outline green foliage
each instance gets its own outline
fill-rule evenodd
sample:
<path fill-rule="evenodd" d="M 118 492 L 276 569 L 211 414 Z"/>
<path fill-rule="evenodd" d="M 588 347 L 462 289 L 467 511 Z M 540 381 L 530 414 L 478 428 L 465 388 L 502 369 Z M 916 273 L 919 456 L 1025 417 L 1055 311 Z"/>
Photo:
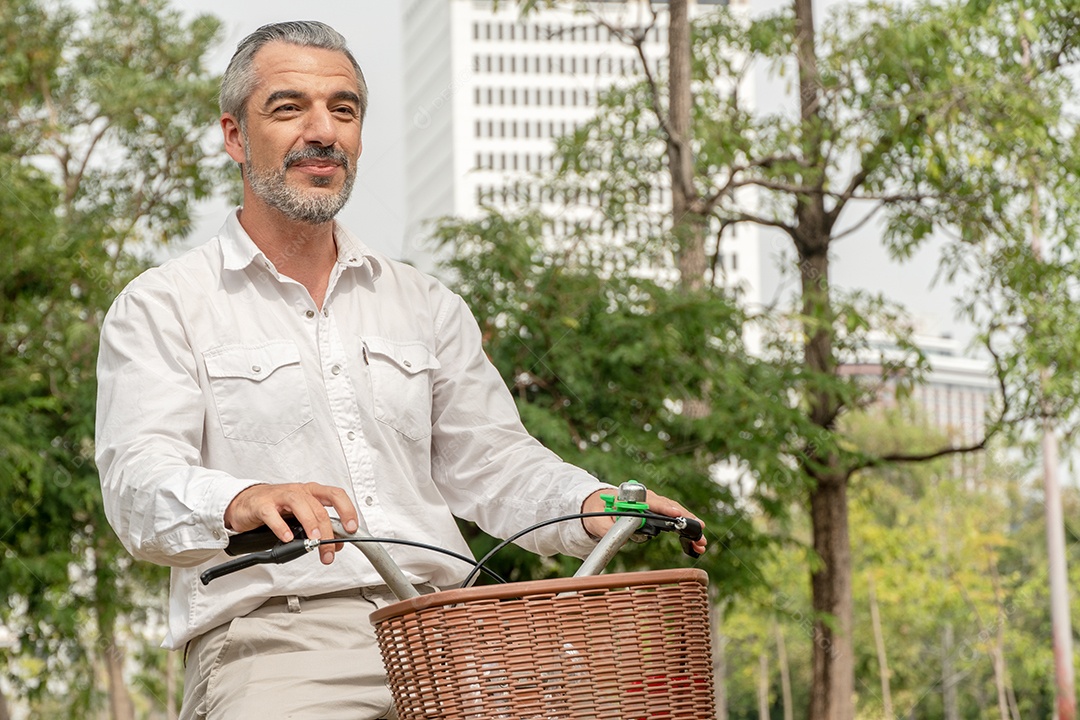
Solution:
<path fill-rule="evenodd" d="M 104 702 L 98 667 L 104 654 L 122 646 L 124 627 L 160 605 L 165 576 L 161 569 L 134 564 L 120 547 L 104 519 L 97 473 L 93 463 L 94 375 L 100 321 L 111 300 L 146 263 L 131 251 L 183 233 L 189 225 L 191 202 L 207 194 L 219 178 L 223 161 L 205 149 L 204 137 L 215 114 L 215 83 L 203 63 L 220 27 L 206 16 L 187 21 L 161 1 L 104 0 L 83 13 L 57 3 L 28 0 L 0 0 L 0 206 L 0 236 L 5 237 L 5 260 L 0 266 L 0 487 L 5 501 L 0 508 L 0 620 L 20 636 L 7 665 L 12 680 L 39 707 L 72 717 L 94 712 Z"/>
<path fill-rule="evenodd" d="M 752 567 L 762 561 L 768 544 L 746 519 L 750 504 L 781 514 L 799 488 L 797 474 L 773 449 L 783 446 L 800 413 L 791 406 L 785 367 L 755 360 L 746 352 L 741 335 L 742 312 L 720 289 L 686 292 L 645 276 L 595 271 L 606 263 L 605 247 L 588 237 L 558 250 L 544 246 L 539 215 L 508 217 L 492 211 L 478 221 L 443 221 L 439 230 L 441 241 L 454 247 L 450 266 L 458 277 L 457 288 L 481 320 L 487 352 L 506 380 L 529 431 L 561 457 L 614 484 L 633 478 L 696 509 L 706 521 L 715 549 L 699 561 L 727 593 L 756 582 Z M 738 457 L 742 470 L 769 481 L 755 482 L 747 497 L 737 497 L 732 487 L 713 482 L 716 462 Z M 671 565 L 673 548 L 658 542 L 622 558 L 629 565 Z M 533 572 L 550 573 L 559 568 L 543 567 Z"/>
<path fill-rule="evenodd" d="M 1050 417 L 1074 433 L 1080 394 L 1077 235 L 1080 143 L 1069 108 L 1077 90 L 1064 66 L 1080 57 L 1076 8 L 1062 1 L 873 2 L 836 5 L 800 57 L 793 7 L 762 17 L 725 7 L 700 17 L 693 31 L 692 213 L 707 219 L 713 262 L 702 278 L 675 288 L 685 239 L 670 216 L 657 214 L 655 188 L 671 189 L 676 171 L 667 167 L 667 88 L 646 81 L 620 84 L 599 98 L 596 117 L 559 142 L 557 175 L 542 180 L 546 212 L 575 220 L 575 230 L 542 245 L 517 242 L 517 234 L 540 236 L 545 226 L 517 208 L 470 223 L 444 226 L 466 256 L 457 266 L 467 298 L 475 296 L 477 315 L 498 318 L 489 331 L 493 357 L 517 394 L 529 426 L 562 450 L 605 473 L 616 466 L 589 443 L 597 423 L 578 406 L 596 404 L 609 418 L 619 400 L 648 407 L 624 379 L 609 388 L 619 397 L 606 404 L 583 392 L 593 366 L 620 375 L 610 361 L 624 362 L 638 375 L 639 350 L 672 366 L 655 374 L 676 384 L 652 386 L 669 403 L 699 397 L 716 437 L 735 438 L 760 423 L 766 430 L 744 444 L 703 443 L 688 472 L 709 483 L 705 466 L 728 457 L 744 463 L 753 485 L 754 534 L 782 537 L 801 516 L 783 505 L 808 488 L 845 485 L 860 468 L 876 467 L 883 453 L 915 456 L 950 446 L 949 439 L 889 429 L 898 445 L 868 443 L 846 418 L 872 401 L 877 387 L 842 375 L 842 366 L 871 349 L 871 333 L 884 330 L 906 356 L 882 369 L 903 400 L 927 369 L 901 313 L 873 293 L 846 293 L 830 284 L 829 262 L 842 240 L 863 241 L 874 233 L 897 260 L 907 259 L 933 236 L 944 238 L 943 276 L 970 280 L 978 290 L 960 304 L 994 355 L 1005 392 L 1002 417 L 988 431 L 1026 433 L 1032 420 Z M 883 568 L 908 567 L 925 585 L 903 585 L 893 572 L 874 576 L 884 598 L 927 599 L 927 610 L 915 619 L 898 607 L 889 620 L 899 628 L 889 642 L 917 651 L 898 660 L 897 701 L 938 713 L 941 705 L 925 704 L 942 617 L 969 639 L 971 697 L 994 697 L 986 672 L 997 617 L 1037 606 L 1033 568 L 1011 565 L 1019 551 L 1000 518 L 1011 510 L 1002 497 L 1030 504 L 1005 477 L 973 490 L 952 477 L 947 462 L 912 471 L 876 468 L 884 482 L 854 481 L 877 495 L 852 510 L 858 548 Z M 656 298 L 698 280 L 717 289 L 725 283 L 719 258 L 729 229 L 749 222 L 792 240 L 783 269 L 801 283 L 799 297 L 785 298 L 746 328 L 762 337 L 761 361 L 749 362 L 726 341 L 744 330 L 700 322 L 692 310 Z M 844 613 L 849 549 L 844 532 L 815 527 L 832 540 L 818 545 L 830 557 L 791 560 L 830 570 L 841 589 L 812 599 L 818 611 Z M 1029 637 L 1006 650 L 1031 683 L 1017 703 L 1039 716 L 1046 714 L 1045 655 Z M 778 583 L 768 562 L 784 563 L 787 545 L 756 561 L 743 600 L 777 615 L 772 590 Z M 763 111 L 745 93 L 762 70 L 800 89 L 789 107 Z M 875 713 L 872 643 L 861 643 L 856 660 L 861 708 Z M 666 328 L 686 321 L 689 338 L 719 337 L 715 353 L 664 343 Z M 768 622 L 758 622 L 744 638 L 754 651 L 740 658 L 740 672 L 751 673 L 759 649 L 769 646 Z M 935 547 L 925 521 L 930 512 L 949 526 L 947 548 Z M 661 413 L 619 423 L 619 429 L 667 427 Z M 505 250 L 516 259 L 506 273 L 492 272 L 492 254 Z M 663 353 L 669 348 L 688 355 L 699 376 Z M 634 332 L 614 316 L 595 323 L 596 307 L 617 316 L 623 306 Z M 633 447 L 653 448 L 648 430 L 626 440 Z M 802 614 L 826 632 L 838 618 Z M 792 465 L 774 479 L 765 456 Z M 828 667 L 834 678 L 848 675 L 847 657 Z M 742 401 L 758 410 L 754 419 L 731 411 Z M 628 283 L 649 302 L 624 302 Z M 705 291 L 736 301 L 738 288 Z M 742 378 L 747 388 L 725 399 L 729 386 Z M 546 275 L 556 270 L 572 277 L 560 285 Z M 828 698 L 817 706 L 843 707 L 847 699 Z M 1015 607 L 1003 603 L 1010 592 L 1023 594 Z M 538 3 L 520 3 L 526 13 L 538 11 Z M 573 353 L 559 350 L 571 338 Z"/>

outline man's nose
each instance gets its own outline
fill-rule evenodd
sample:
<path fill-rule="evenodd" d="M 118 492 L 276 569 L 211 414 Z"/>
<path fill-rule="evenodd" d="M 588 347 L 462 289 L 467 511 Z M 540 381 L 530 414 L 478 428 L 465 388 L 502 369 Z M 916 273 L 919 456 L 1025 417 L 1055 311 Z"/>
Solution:
<path fill-rule="evenodd" d="M 331 146 L 337 141 L 337 132 L 332 115 L 327 107 L 315 106 L 308 112 L 304 129 L 304 140 L 309 144 L 324 146 Z"/>

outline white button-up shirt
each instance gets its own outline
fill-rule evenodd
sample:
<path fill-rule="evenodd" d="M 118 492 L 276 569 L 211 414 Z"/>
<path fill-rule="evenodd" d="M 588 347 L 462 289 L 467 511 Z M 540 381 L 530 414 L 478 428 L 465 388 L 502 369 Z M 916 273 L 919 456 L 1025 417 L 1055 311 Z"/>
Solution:
<path fill-rule="evenodd" d="M 335 228 L 338 256 L 321 309 L 302 285 L 281 274 L 247 235 L 234 212 L 210 242 L 139 276 L 117 297 L 104 322 L 98 366 L 97 455 L 107 517 L 124 545 L 136 558 L 172 566 L 167 647 L 179 648 L 188 640 L 279 595 L 312 595 L 383 583 L 359 550 L 349 547 L 325 567 L 314 552 L 288 564 L 257 566 L 202 585 L 197 576 L 204 570 L 227 559 L 224 509 L 241 490 L 255 483 L 316 482 L 346 489 L 371 535 L 414 540 L 469 554 L 452 515 L 475 521 L 490 534 L 503 537 L 543 519 L 579 511 L 585 498 L 603 485 L 582 470 L 565 463 L 526 434 L 505 384 L 482 351 L 480 330 L 462 299 L 415 268 L 376 255 L 339 225 Z M 386 547 L 412 581 L 445 586 L 460 582 L 469 568 L 458 560 L 421 549 L 392 545 Z M 540 554 L 584 555 L 594 545 L 579 522 L 565 522 L 524 537 L 520 544 Z"/>

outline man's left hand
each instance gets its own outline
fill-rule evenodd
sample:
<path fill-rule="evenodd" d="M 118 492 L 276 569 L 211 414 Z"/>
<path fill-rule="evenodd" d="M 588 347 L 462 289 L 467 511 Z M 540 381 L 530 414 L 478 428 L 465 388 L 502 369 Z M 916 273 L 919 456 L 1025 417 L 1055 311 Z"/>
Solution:
<path fill-rule="evenodd" d="M 679 503 L 648 490 L 646 500 L 650 511 L 672 517 L 686 517 L 701 520 Z M 591 517 L 582 519 L 587 532 L 594 537 L 601 537 L 615 524 L 615 518 L 601 517 Z M 605 502 L 600 496 L 604 494 L 612 494 L 618 491 L 608 488 L 597 491 L 590 495 L 582 504 L 582 513 L 603 512 L 605 508 Z M 700 555 L 705 552 L 707 542 L 704 535 L 699 540 L 693 543 L 694 551 Z"/>

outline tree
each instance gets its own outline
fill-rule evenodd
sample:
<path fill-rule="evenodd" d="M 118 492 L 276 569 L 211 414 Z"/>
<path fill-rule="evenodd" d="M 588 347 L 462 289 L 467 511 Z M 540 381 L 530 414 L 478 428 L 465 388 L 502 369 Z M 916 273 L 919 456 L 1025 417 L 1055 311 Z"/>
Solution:
<path fill-rule="evenodd" d="M 1017 252 L 1016 238 L 1000 225 L 1003 213 L 1030 199 L 1030 183 L 1013 170 L 1034 155 L 1054 158 L 1058 167 L 1071 167 L 1071 144 L 1062 141 L 1062 99 L 1068 94 L 1055 69 L 1075 53 L 1074 14 L 1048 0 L 1034 18 L 1025 18 L 1020 3 L 873 3 L 840 7 L 824 25 L 809 0 L 795 0 L 787 11 L 750 21 L 726 9 L 700 20 L 693 34 L 685 32 L 685 2 L 669 2 L 669 82 L 666 89 L 653 73 L 642 43 L 650 27 L 619 28 L 619 34 L 638 49 L 646 75 L 639 85 L 615 88 L 601 99 L 597 116 L 560 145 L 559 196 L 597 198 L 604 211 L 591 218 L 600 235 L 623 237 L 635 218 L 655 217 L 655 210 L 636 198 L 658 184 L 672 189 L 673 207 L 645 254 L 654 268 L 678 270 L 678 286 L 690 290 L 723 283 L 715 264 L 688 261 L 702 242 L 740 224 L 752 224 L 788 238 L 799 289 L 785 332 L 797 327 L 795 342 L 768 344 L 765 356 L 798 363 L 798 405 L 807 421 L 772 449 L 795 460 L 804 477 L 815 551 L 820 561 L 811 572 L 815 632 L 811 719 L 853 716 L 852 571 L 847 497 L 850 479 L 858 470 L 890 462 L 917 461 L 982 449 L 987 441 L 878 455 L 852 451 L 838 422 L 844 413 L 873 399 L 867 387 L 842 376 L 839 368 L 865 341 L 865 329 L 879 323 L 869 311 L 883 306 L 879 298 L 845 297 L 831 285 L 831 259 L 836 243 L 880 222 L 885 243 L 896 258 L 906 257 L 935 233 L 951 232 L 946 258 L 979 254 L 998 243 L 1007 252 Z M 794 112 L 756 113 L 741 90 L 752 69 L 763 65 L 795 75 L 798 89 Z M 1045 81 L 1032 82 L 1021 50 L 1027 22 L 1040 24 L 1037 67 L 1047 70 Z M 1006 419 L 1033 417 L 1023 403 L 1006 403 L 993 432 Z M 915 383 L 921 363 L 913 347 L 910 361 L 890 370 Z M 685 387 L 682 398 L 708 392 L 707 384 Z"/>
<path fill-rule="evenodd" d="M 0 217 L 11 251 L 0 273 L 0 482 L 5 502 L 0 509 L 0 619 L 19 633 L 20 645 L 8 659 L 9 671 L 31 698 L 61 704 L 63 714 L 78 716 L 101 704 L 98 673 L 106 678 L 109 715 L 115 718 L 133 717 L 133 699 L 123 675 L 125 626 L 160 604 L 164 574 L 128 559 L 105 522 L 93 458 L 94 370 L 99 322 L 116 292 L 148 263 L 145 256 L 153 245 L 187 232 L 191 202 L 206 195 L 219 180 L 224 163 L 202 142 L 215 114 L 216 83 L 204 61 L 220 29 L 217 21 L 205 16 L 185 21 L 163 1 L 103 0 L 82 15 L 66 6 L 29 0 L 0 1 L 0 173 Z"/>

